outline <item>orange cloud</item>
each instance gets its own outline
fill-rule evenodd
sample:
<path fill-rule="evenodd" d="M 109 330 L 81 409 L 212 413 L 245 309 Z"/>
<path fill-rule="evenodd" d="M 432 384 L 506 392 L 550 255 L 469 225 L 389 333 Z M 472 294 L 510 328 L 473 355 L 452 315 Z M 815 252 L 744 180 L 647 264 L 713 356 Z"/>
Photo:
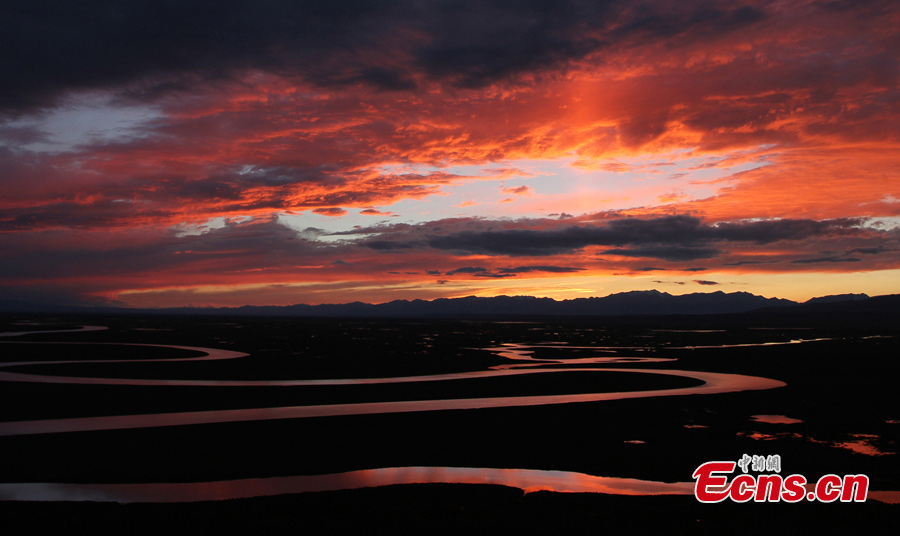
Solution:
<path fill-rule="evenodd" d="M 900 217 L 900 120 L 897 45 L 900 11 L 894 3 L 847 4 L 843 10 L 816 3 L 684 3 L 652 5 L 656 24 L 628 6 L 595 20 L 596 26 L 565 23 L 550 40 L 535 42 L 533 56 L 496 49 L 478 20 L 459 21 L 475 44 L 466 49 L 463 36 L 439 28 L 397 25 L 396 36 L 366 35 L 385 46 L 345 56 L 346 48 L 321 44 L 331 64 L 310 66 L 267 56 L 271 70 L 237 61 L 228 78 L 202 77 L 181 92 L 142 96 L 158 114 L 133 137 L 89 139 L 57 152 L 33 149 L 45 133 L 5 118 L 0 121 L 0 236 L 3 284 L 53 288 L 94 295 L 195 285 L 338 284 L 349 281 L 390 281 L 411 295 L 438 295 L 425 286 L 436 276 L 461 267 L 482 267 L 481 276 L 458 271 L 453 280 L 504 274 L 504 278 L 575 277 L 705 269 L 734 274 L 886 270 L 898 267 L 896 231 L 890 222 L 878 231 L 868 218 Z M 504 252 L 434 246 L 451 237 L 517 230 L 571 239 L 562 229 L 605 227 L 628 216 L 644 221 L 674 216 L 694 216 L 706 226 L 793 220 L 818 223 L 847 218 L 863 221 L 851 231 L 783 241 L 682 244 L 678 240 L 565 247 L 510 264 Z M 420 223 L 370 228 L 368 242 L 349 232 L 346 243 L 323 245 L 278 223 L 276 214 L 309 212 L 334 217 L 334 224 L 359 215 L 397 216 L 377 209 L 403 202 L 402 215 Z M 458 206 L 506 210 L 520 219 L 430 219 L 414 202 L 446 203 L 440 199 L 445 187 L 494 180 L 483 199 L 463 194 Z M 597 183 L 594 191 L 566 190 L 540 169 L 547 162 L 569 162 L 574 177 Z M 140 83 L 107 73 L 122 85 L 106 89 L 122 99 Z M 499 271 L 522 266 L 578 267 L 576 272 Z M 20 110 L 34 121 L 58 112 L 49 100 L 41 114 Z M 501 181 L 528 177 L 530 186 L 505 187 Z M 482 47 L 495 53 L 485 57 L 457 53 Z M 39 262 L 44 256 L 72 269 L 58 270 Z M 334 265 L 329 256 L 337 255 L 349 265 Z M 553 49 L 556 39 L 575 48 Z M 547 212 L 567 215 L 560 220 L 545 218 Z"/>

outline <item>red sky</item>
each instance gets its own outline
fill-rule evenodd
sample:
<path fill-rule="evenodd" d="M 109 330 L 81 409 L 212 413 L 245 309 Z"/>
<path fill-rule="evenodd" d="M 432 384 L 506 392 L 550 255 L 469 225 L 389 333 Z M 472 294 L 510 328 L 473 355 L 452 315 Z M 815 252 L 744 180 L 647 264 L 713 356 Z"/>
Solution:
<path fill-rule="evenodd" d="M 900 7 L 894 2 L 807 1 L 695 2 L 340 2 L 312 7 L 277 1 L 161 7 L 157 2 L 132 2 L 126 7 L 98 1 L 65 8 L 18 6 L 0 8 L 12 28 L 0 66 L 11 76 L 0 90 L 0 286 L 4 299 L 46 303 L 101 303 L 148 306 L 320 303 L 509 294 L 570 298 L 649 288 L 672 292 L 744 291 L 799 300 L 842 292 L 900 293 L 900 93 L 899 89 Z"/>

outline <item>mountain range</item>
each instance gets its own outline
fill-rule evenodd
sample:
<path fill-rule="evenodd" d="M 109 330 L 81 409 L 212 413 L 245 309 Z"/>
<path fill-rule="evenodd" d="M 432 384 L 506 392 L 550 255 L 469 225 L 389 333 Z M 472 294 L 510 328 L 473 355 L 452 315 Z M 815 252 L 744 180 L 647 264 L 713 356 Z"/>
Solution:
<path fill-rule="evenodd" d="M 222 307 L 189 307 L 154 309 L 139 309 L 104 307 L 59 307 L 53 308 L 29 306 L 14 302 L 0 302 L 0 311 L 13 312 L 46 312 L 124 314 L 154 313 L 169 314 L 323 317 L 328 318 L 342 317 L 373 318 L 564 316 L 710 315 L 758 312 L 781 313 L 831 313 L 843 311 L 872 312 L 895 312 L 900 310 L 900 295 L 870 297 L 865 294 L 846 294 L 817 297 L 802 303 L 780 298 L 769 298 L 745 292 L 719 292 L 675 295 L 655 290 L 617 293 L 606 296 L 559 300 L 526 296 L 514 296 L 443 298 L 432 300 L 397 300 L 380 304 L 356 302 L 342 304 Z"/>

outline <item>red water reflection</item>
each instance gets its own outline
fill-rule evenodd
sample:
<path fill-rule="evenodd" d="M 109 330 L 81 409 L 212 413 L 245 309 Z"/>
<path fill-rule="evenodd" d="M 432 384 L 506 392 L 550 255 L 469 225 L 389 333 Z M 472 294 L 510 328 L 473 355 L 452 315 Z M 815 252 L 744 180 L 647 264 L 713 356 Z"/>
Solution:
<path fill-rule="evenodd" d="M 143 502 L 155 503 L 213 501 L 306 492 L 330 491 L 418 483 L 489 484 L 521 488 L 527 493 L 542 490 L 573 493 L 601 493 L 623 495 L 692 495 L 693 482 L 668 483 L 622 478 L 601 477 L 572 472 L 519 469 L 472 468 L 454 467 L 393 467 L 320 475 L 264 478 L 192 483 L 112 484 L 62 484 L 42 483 L 0 484 L 0 500 L 37 501 L 89 501 L 126 503 Z"/>
<path fill-rule="evenodd" d="M 750 418 L 755 421 L 770 424 L 796 424 L 804 422 L 799 419 L 788 417 L 784 415 L 754 415 Z"/>
<path fill-rule="evenodd" d="M 519 488 L 526 492 L 547 491 L 566 493 L 596 493 L 637 496 L 662 495 L 693 495 L 695 482 L 681 482 L 669 483 L 623 478 L 603 477 L 573 472 L 521 469 L 472 468 L 455 467 L 393 467 L 320 475 L 262 478 L 193 483 L 100 484 L 32 483 L 0 484 L 0 501 L 55 501 L 76 502 L 81 501 L 131 503 L 178 503 L 227 500 L 309 492 L 333 491 L 405 484 L 426 484 L 430 483 L 498 485 Z M 900 491 L 869 491 L 869 499 L 891 504 L 900 504 Z"/>
<path fill-rule="evenodd" d="M 784 387 L 784 382 L 765 378 L 733 374 L 661 369 L 617 368 L 616 372 L 678 376 L 704 381 L 703 385 L 687 388 L 533 396 L 424 400 L 205 411 L 6 422 L 0 424 L 0 436 L 124 429 L 266 420 L 429 411 L 519 407 L 696 394 L 713 394 Z M 234 381 L 230 380 L 178 380 L 76 377 L 0 372 L 0 381 L 12 381 L 109 385 L 214 386 L 356 385 L 405 383 L 566 372 L 603 373 L 610 370 L 595 368 L 544 368 L 539 365 L 558 361 L 538 361 L 530 357 L 529 347 L 521 345 L 506 345 L 492 349 L 511 359 L 528 362 L 528 368 L 497 367 L 491 370 L 421 376 L 358 379 Z M 190 358 L 127 360 L 101 360 L 105 363 L 233 359 L 248 356 L 240 352 L 207 348 L 167 345 L 144 345 L 122 344 L 122 346 L 146 346 L 203 352 L 203 356 Z M 573 361 L 588 364 L 629 361 L 664 361 L 658 358 L 589 357 Z M 92 361 L 55 361 L 2 363 L 0 369 L 21 365 L 99 362 Z M 17 336 L 21 333 L 7 333 L 6 336 Z M 76 343 L 49 343 L 54 344 L 80 344 Z"/>
<path fill-rule="evenodd" d="M 263 478 L 196 483 L 105 484 L 21 483 L 0 484 L 0 500 L 40 501 L 189 502 L 232 499 L 305 492 L 351 489 L 399 484 L 436 483 L 493 484 L 519 488 L 527 492 L 542 490 L 558 492 L 604 493 L 626 495 L 692 495 L 694 482 L 668 483 L 621 478 L 601 477 L 572 472 L 518 469 L 435 467 L 400 467 L 373 469 L 325 475 Z M 705 382 L 701 386 L 677 389 L 533 396 L 408 401 L 228 410 L 10 422 L 0 423 L 0 436 L 246 421 L 462 409 L 498 408 L 697 394 L 712 394 L 783 387 L 783 382 L 765 378 L 732 374 L 677 370 L 617 368 L 617 372 L 670 375 L 697 379 Z M 603 373 L 607 370 L 592 368 L 539 368 L 545 364 L 572 363 L 587 364 L 667 361 L 671 359 L 609 356 L 559 360 L 532 358 L 532 346 L 505 345 L 489 349 L 520 363 L 495 367 L 491 370 L 426 376 L 354 379 L 250 381 L 172 380 L 66 377 L 0 372 L 0 380 L 11 381 L 121 385 L 260 386 L 269 385 L 336 385 L 401 383 L 564 372 Z M 33 364 L 100 362 L 135 362 L 212 360 L 245 357 L 241 352 L 184 346 L 106 343 L 84 343 L 158 347 L 204 352 L 200 357 L 172 359 L 61 361 L 2 363 L 0 367 Z M 103 326 L 84 326 L 79 329 L 0 333 L 3 338 L 34 334 L 101 330 Z M 869 497 L 883 502 L 900 503 L 900 491 L 871 491 Z M 783 416 L 755 416 L 757 421 L 785 423 L 798 421 Z M 785 342 L 726 346 L 760 346 L 806 342 L 801 339 Z M 588 349 L 561 345 L 544 345 L 563 348 Z M 41 343 L 17 344 L 81 344 L 83 343 Z M 599 351 L 625 348 L 592 348 Z"/>
<path fill-rule="evenodd" d="M 0 423 L 0 436 L 139 428 L 216 423 L 321 417 L 399 413 L 446 410 L 460 410 L 533 406 L 697 394 L 713 394 L 752 390 L 770 389 L 785 386 L 783 382 L 765 378 L 732 374 L 693 371 L 620 368 L 615 371 L 643 374 L 661 374 L 698 379 L 706 383 L 695 387 L 656 390 L 508 397 L 423 400 L 245 409 L 95 417 L 11 422 Z M 569 372 L 604 373 L 601 369 L 570 368 L 520 371 L 489 371 L 499 374 L 544 373 Z M 382 378 L 383 383 L 393 383 L 394 378 Z M 465 373 L 453 376 L 470 377 Z M 478 376 L 482 373 L 471 373 Z"/>

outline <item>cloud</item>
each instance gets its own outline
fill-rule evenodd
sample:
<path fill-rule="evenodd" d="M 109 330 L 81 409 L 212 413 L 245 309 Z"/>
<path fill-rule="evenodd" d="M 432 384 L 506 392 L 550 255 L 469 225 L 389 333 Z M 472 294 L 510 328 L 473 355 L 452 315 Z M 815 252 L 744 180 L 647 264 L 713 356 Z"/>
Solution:
<path fill-rule="evenodd" d="M 630 3 L 608 0 L 429 2 L 419 0 L 307 2 L 182 2 L 85 0 L 77 5 L 7 3 L 0 6 L 5 54 L 0 55 L 0 256 L 4 284 L 43 285 L 66 296 L 168 285 L 352 278 L 346 289 L 378 273 L 379 281 L 443 266 L 484 267 L 484 272 L 456 272 L 455 285 L 480 277 L 591 276 L 649 271 L 789 272 L 896 269 L 900 239 L 895 231 L 868 222 L 898 216 L 900 65 L 896 52 L 897 2 L 794 2 L 695 0 Z M 277 213 L 299 222 L 315 214 L 397 217 L 373 207 L 401 206 L 410 223 L 340 230 L 347 218 L 330 219 L 331 229 L 296 232 L 278 223 Z M 449 189 L 480 206 L 467 211 L 482 218 L 447 218 Z M 499 184 L 524 177 L 539 190 Z M 609 192 L 583 192 L 587 183 L 600 184 Z M 75 129 L 74 116 L 86 119 L 92 129 Z M 548 174 L 556 168 L 567 171 L 562 182 Z M 126 129 L 112 120 L 134 114 Z M 317 242 L 325 233 L 347 240 Z M 705 268 L 683 266 L 703 258 Z M 441 272 L 430 270 L 425 288 Z M 435 295 L 417 287 L 409 295 Z"/>
<path fill-rule="evenodd" d="M 766 244 L 781 240 L 796 240 L 835 233 L 852 233 L 857 220 L 814 221 L 810 220 L 782 220 L 739 222 L 721 222 L 717 224 L 704 224 L 700 219 L 689 216 L 665 216 L 645 219 L 631 218 L 616 219 L 597 226 L 574 226 L 547 230 L 515 229 L 499 231 L 465 232 L 430 238 L 427 243 L 433 248 L 468 252 L 473 254 L 526 255 L 540 256 L 575 252 L 589 246 L 604 245 L 620 246 L 631 245 L 637 247 L 627 250 L 609 250 L 616 254 L 677 260 L 688 260 L 715 256 L 719 251 L 701 246 L 712 242 L 748 242 Z"/>
<path fill-rule="evenodd" d="M 831 263 L 846 262 L 861 262 L 862 259 L 852 257 L 840 256 L 826 256 L 828 257 L 823 257 L 804 259 L 793 260 L 792 263 L 797 264 Z"/>
<path fill-rule="evenodd" d="M 526 185 L 515 187 L 502 188 L 501 191 L 505 193 L 517 195 L 525 195 L 533 193 L 533 189 Z"/>
<path fill-rule="evenodd" d="M 848 255 L 855 254 L 876 255 L 887 252 L 892 250 L 887 249 L 883 246 L 877 246 L 879 247 L 857 248 L 853 248 L 847 252 Z"/>
<path fill-rule="evenodd" d="M 693 280 L 693 282 L 698 284 L 701 285 L 708 286 L 721 284 L 715 281 L 705 280 Z"/>
<path fill-rule="evenodd" d="M 360 210 L 360 214 L 365 215 L 378 215 L 391 216 L 395 214 L 392 212 L 384 212 L 377 209 L 372 208 L 368 208 L 361 211 Z"/>
<path fill-rule="evenodd" d="M 293 168 L 282 166 L 223 166 L 211 162 L 206 170 L 194 170 L 191 163 L 186 170 L 171 161 L 160 163 L 133 159 L 129 149 L 126 154 L 98 155 L 67 154 L 19 157 L 13 150 L 0 148 L 0 166 L 6 171 L 0 179 L 0 190 L 6 198 L 0 204 L 0 228 L 22 230 L 48 227 L 101 228 L 153 224 L 165 226 L 186 222 L 197 222 L 216 217 L 258 215 L 274 211 L 297 212 L 308 209 L 327 215 L 343 215 L 339 206 L 365 206 L 375 202 L 391 203 L 401 198 L 417 198 L 436 192 L 442 182 L 450 180 L 446 174 L 438 173 L 428 177 L 414 174 L 394 176 L 353 173 L 320 166 Z M 130 148 L 142 155 L 155 153 L 157 148 Z M 98 162 L 104 162 L 101 167 L 111 167 L 116 171 L 90 168 Z M 168 152 L 160 152 L 156 157 L 164 160 Z M 189 178 L 194 171 L 208 174 Z M 81 189 L 89 186 L 91 193 L 87 196 Z M 390 213 L 374 212 L 381 215 L 394 215 Z M 55 195 L 46 196 L 49 189 Z"/>
<path fill-rule="evenodd" d="M 710 258 L 719 255 L 723 251 L 712 248 L 684 247 L 672 246 L 650 246 L 627 249 L 616 249 L 606 250 L 601 253 L 611 255 L 617 255 L 641 258 L 654 258 L 673 261 L 690 260 L 694 260 L 704 258 Z"/>
<path fill-rule="evenodd" d="M 497 271 L 503 273 L 516 273 L 539 272 L 562 273 L 571 273 L 586 270 L 583 268 L 562 266 L 542 265 L 529 265 L 527 266 L 520 266 L 512 268 L 507 267 L 498 269 Z"/>
<path fill-rule="evenodd" d="M 695 202 L 688 198 L 674 208 L 715 218 L 809 215 L 817 219 L 847 214 L 846 206 L 886 198 L 897 157 L 893 146 L 859 159 L 855 148 L 823 165 L 817 151 L 801 151 L 811 139 L 818 147 L 841 146 L 840 138 L 861 142 L 897 138 L 897 57 L 879 32 L 896 8 L 882 1 L 849 7 L 839 12 L 819 2 L 775 9 L 765 3 L 737 6 L 727 2 L 654 2 L 637 7 L 617 2 L 508 3 L 502 2 L 340 2 L 320 7 L 276 0 L 255 6 L 194 1 L 191 7 L 138 0 L 109 10 L 99 0 L 88 0 L 80 9 L 31 6 L 27 13 L 0 7 L 9 30 L 4 37 L 13 52 L 0 58 L 9 82 L 0 89 L 0 104 L 17 114 L 52 116 L 51 103 L 87 92 L 105 94 L 112 104 L 138 98 L 158 115 L 142 127 L 141 139 L 86 143 L 77 153 L 47 157 L 35 164 L 27 151 L 14 154 L 15 167 L 3 162 L 6 200 L 34 195 L 10 225 L 18 230 L 43 225 L 86 227 L 105 201 L 141 199 L 129 213 L 139 220 L 186 220 L 203 204 L 202 218 L 280 210 L 381 206 L 440 193 L 440 185 L 461 179 L 437 173 L 386 174 L 381 165 L 402 162 L 439 167 L 534 158 L 555 159 L 575 154 L 589 166 L 640 148 L 657 153 L 690 149 L 698 156 L 720 157 L 735 149 L 767 157 L 772 169 L 751 170 L 734 185 Z M 9 122 L 0 128 L 16 146 L 42 140 L 42 130 Z M 96 226 L 129 225 L 127 216 L 98 218 Z M 516 168 L 501 168 L 481 176 L 512 176 Z M 88 188 L 97 195 L 89 204 L 75 199 Z M 665 163 L 624 165 L 629 170 Z M 889 202 L 872 209 L 889 213 Z M 870 28 L 862 38 L 854 28 Z M 874 88 L 860 95 L 854 87 Z"/>
<path fill-rule="evenodd" d="M 111 285 L 113 280 L 135 282 L 143 280 L 147 274 L 157 274 L 150 278 L 160 282 L 169 278 L 187 283 L 195 272 L 204 284 L 217 276 L 228 279 L 229 275 L 247 270 L 274 269 L 273 265 L 261 263 L 260 258 L 278 258 L 287 265 L 317 265 L 324 250 L 316 241 L 303 239 L 302 234 L 279 223 L 276 218 L 257 218 L 245 222 L 231 221 L 202 233 L 181 235 L 172 230 L 125 229 L 117 232 L 105 233 L 103 241 L 96 241 L 96 237 L 76 230 L 21 233 L 0 233 L 0 276 L 7 281 L 51 281 L 70 278 L 93 281 L 89 285 Z"/>
<path fill-rule="evenodd" d="M 445 275 L 453 275 L 462 273 L 471 274 L 483 273 L 489 271 L 483 267 L 462 267 L 446 272 Z"/>
<path fill-rule="evenodd" d="M 507 267 L 503 267 L 495 269 L 488 269 L 484 267 L 465 267 L 459 268 L 446 272 L 445 275 L 470 274 L 476 277 L 493 278 L 500 278 L 515 277 L 519 274 L 526 273 L 540 272 L 551 273 L 576 273 L 585 270 L 584 268 L 549 265 L 526 265 L 528 266 Z"/>
<path fill-rule="evenodd" d="M 365 246 L 372 249 L 386 251 L 391 250 L 414 249 L 414 244 L 403 243 L 384 240 L 371 240 L 364 243 Z M 339 234 L 338 232 L 333 234 Z"/>
<path fill-rule="evenodd" d="M 662 7 L 646 3 L 640 11 L 621 10 L 617 2 L 560 1 L 551 7 L 540 1 L 511 3 L 500 1 L 465 2 L 381 1 L 338 0 L 325 4 L 273 0 L 252 4 L 203 0 L 187 3 L 162 3 L 151 0 L 138 0 L 110 7 L 102 0 L 90 0 L 71 6 L 32 4 L 25 10 L 3 7 L 7 50 L 0 65 L 7 78 L 0 95 L 0 106 L 10 109 L 44 105 L 67 90 L 122 86 L 145 98 L 168 92 L 183 91 L 199 83 L 226 79 L 246 70 L 294 73 L 321 86 L 364 84 L 383 90 L 400 91 L 415 89 L 418 78 L 447 81 L 459 87 L 481 87 L 520 73 L 554 68 L 628 39 L 653 40 L 696 32 L 698 38 L 735 29 L 765 18 L 763 12 L 751 7 L 709 7 L 705 4 Z"/>
<path fill-rule="evenodd" d="M 748 260 L 739 261 L 723 263 L 723 266 L 735 266 L 752 265 L 771 264 L 775 264 L 781 261 L 770 261 Z"/>
<path fill-rule="evenodd" d="M 337 207 L 330 207 L 328 208 L 316 208 L 312 212 L 326 216 L 337 217 L 345 215 L 349 212 L 343 208 Z"/>
<path fill-rule="evenodd" d="M 371 47 L 387 39 L 403 19 L 401 13 L 411 6 L 398 2 L 336 2 L 326 5 L 278 1 L 252 4 L 205 1 L 161 4 L 151 0 L 138 0 L 109 7 L 103 0 L 88 0 L 76 6 L 30 5 L 28 10 L 16 10 L 7 4 L 2 17 L 8 22 L 5 41 L 13 46 L 0 64 L 11 79 L 0 93 L 1 106 L 42 105 L 65 90 L 98 88 L 107 85 L 133 85 L 133 92 L 151 96 L 164 91 L 183 90 L 199 81 L 223 79 L 242 69 L 295 69 L 323 82 L 362 79 L 377 86 L 395 88 L 405 84 L 385 69 L 354 67 L 353 58 L 339 59 L 354 49 Z"/>

